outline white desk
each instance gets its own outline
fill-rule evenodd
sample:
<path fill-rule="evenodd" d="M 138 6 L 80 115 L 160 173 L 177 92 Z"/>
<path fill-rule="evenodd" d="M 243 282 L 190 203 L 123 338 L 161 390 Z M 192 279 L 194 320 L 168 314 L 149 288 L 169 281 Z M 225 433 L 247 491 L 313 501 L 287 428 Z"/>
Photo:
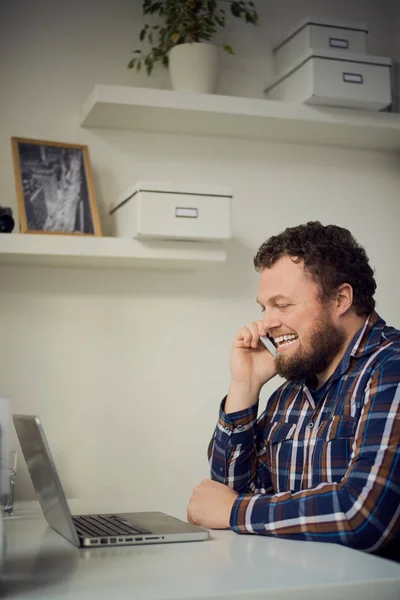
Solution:
<path fill-rule="evenodd" d="M 47 526 L 36 503 L 31 503 L 28 508 L 16 510 L 15 516 L 6 520 L 7 556 L 3 593 L 6 598 L 18 599 L 55 599 L 116 600 L 132 598 L 141 600 L 204 599 L 216 598 L 294 600 L 378 600 L 398 600 L 400 596 L 400 565 L 392 562 L 332 544 L 296 542 L 249 535 L 238 535 L 229 531 L 212 532 L 212 540 L 199 542 L 114 548 L 78 549 Z M 71 501 L 70 505 L 73 512 L 100 511 L 100 503 Z M 109 511 L 128 507 L 116 507 L 106 506 Z"/>

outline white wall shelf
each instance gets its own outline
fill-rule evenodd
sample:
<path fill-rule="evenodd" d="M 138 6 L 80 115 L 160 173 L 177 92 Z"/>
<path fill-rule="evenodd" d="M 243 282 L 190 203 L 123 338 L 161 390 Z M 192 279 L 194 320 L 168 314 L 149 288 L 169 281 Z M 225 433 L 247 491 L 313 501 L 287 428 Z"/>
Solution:
<path fill-rule="evenodd" d="M 139 131 L 213 136 L 332 146 L 396 151 L 400 150 L 400 114 L 316 107 L 278 101 L 203 94 L 123 86 L 96 85 L 87 99 L 82 109 L 81 122 L 82 127 L 131 129 Z"/>
<path fill-rule="evenodd" d="M 80 236 L 26 234 L 0 234 L 0 264 L 13 265 L 25 265 L 67 267 L 133 268 L 131 267 L 189 269 L 208 266 L 212 264 L 224 262 L 226 258 L 226 252 L 221 244 L 193 242 L 159 242 L 143 243 L 133 239 L 123 238 Z"/>

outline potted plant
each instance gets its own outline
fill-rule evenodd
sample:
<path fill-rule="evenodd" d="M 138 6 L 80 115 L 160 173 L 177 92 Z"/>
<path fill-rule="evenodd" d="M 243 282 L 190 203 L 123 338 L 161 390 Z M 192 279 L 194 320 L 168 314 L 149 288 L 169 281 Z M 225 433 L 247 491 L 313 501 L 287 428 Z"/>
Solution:
<path fill-rule="evenodd" d="M 132 51 L 134 55 L 127 67 L 140 71 L 143 67 L 149 76 L 152 72 L 155 64 L 159 61 L 169 69 L 173 89 L 213 93 L 217 84 L 219 68 L 219 47 L 209 43 L 213 37 L 226 23 L 227 10 L 235 17 L 244 19 L 251 24 L 258 24 L 258 16 L 253 0 L 143 0 L 143 15 L 158 15 L 164 24 L 145 24 L 139 34 L 140 41 L 149 43 L 151 49 L 146 53 L 139 49 Z M 226 44 L 221 47 L 229 54 L 235 54 L 232 46 Z"/>

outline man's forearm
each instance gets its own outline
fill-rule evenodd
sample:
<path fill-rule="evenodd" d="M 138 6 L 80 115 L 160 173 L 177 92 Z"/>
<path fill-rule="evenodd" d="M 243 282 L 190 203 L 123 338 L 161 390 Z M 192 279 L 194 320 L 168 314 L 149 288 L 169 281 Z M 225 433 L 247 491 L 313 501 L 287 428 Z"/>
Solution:
<path fill-rule="evenodd" d="M 224 409 L 227 398 L 225 398 L 221 405 L 218 422 L 208 449 L 208 454 L 211 470 L 211 478 L 217 482 L 225 484 L 239 493 L 254 491 L 265 493 L 272 491 L 272 483 L 268 468 L 265 463 L 267 455 L 263 452 L 257 459 L 258 423 L 257 425 L 258 401 L 246 409 L 227 415 Z M 262 462 L 263 467 L 258 469 Z"/>
<path fill-rule="evenodd" d="M 256 404 L 258 400 L 262 385 L 251 382 L 239 382 L 231 381 L 227 398 L 225 404 L 225 413 L 228 414 L 247 409 Z"/>

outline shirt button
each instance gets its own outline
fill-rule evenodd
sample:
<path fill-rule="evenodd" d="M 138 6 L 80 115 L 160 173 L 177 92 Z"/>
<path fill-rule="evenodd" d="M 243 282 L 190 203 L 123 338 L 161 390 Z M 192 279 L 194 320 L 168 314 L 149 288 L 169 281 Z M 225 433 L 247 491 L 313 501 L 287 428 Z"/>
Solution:
<path fill-rule="evenodd" d="M 238 431 L 242 431 L 243 429 L 243 425 L 238 425 L 237 429 Z"/>
<path fill-rule="evenodd" d="M 220 472 L 223 472 L 224 470 L 224 468 L 222 467 L 220 467 Z"/>
<path fill-rule="evenodd" d="M 308 428 L 311 429 L 312 429 L 314 425 L 313 422 L 311 422 L 308 424 Z"/>

